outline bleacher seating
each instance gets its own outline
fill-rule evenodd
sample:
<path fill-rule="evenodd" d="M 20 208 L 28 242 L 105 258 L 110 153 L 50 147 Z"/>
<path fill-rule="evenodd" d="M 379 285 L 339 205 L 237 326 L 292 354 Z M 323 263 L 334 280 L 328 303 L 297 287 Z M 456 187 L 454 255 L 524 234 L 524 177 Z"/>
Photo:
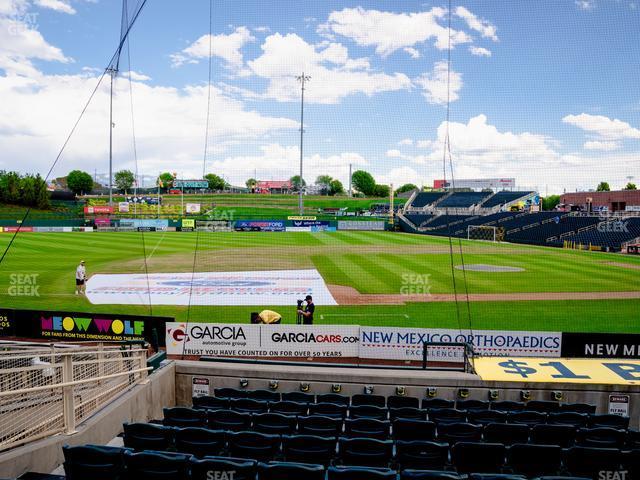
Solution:
<path fill-rule="evenodd" d="M 459 223 L 468 219 L 470 217 L 467 215 L 439 215 L 432 220 L 422 226 L 428 229 L 444 229 L 446 232 L 448 224 L 451 228 L 451 230 L 458 227 Z"/>
<path fill-rule="evenodd" d="M 604 221 L 597 228 L 568 237 L 567 239 L 577 244 L 598 246 L 615 250 L 619 250 L 621 245 L 640 237 L 640 218 L 632 217 L 632 218 Z"/>
<path fill-rule="evenodd" d="M 434 215 L 430 215 L 410 213 L 403 214 L 405 215 L 403 216 L 411 222 L 417 227 L 420 227 L 423 223 L 427 222 L 435 218 L 435 216 Z"/>
<path fill-rule="evenodd" d="M 196 480 L 207 478 L 207 472 L 235 472 L 233 479 L 269 480 L 392 479 L 522 479 L 560 475 L 593 477 L 601 470 L 638 469 L 640 460 L 637 448 L 640 433 L 628 429 L 628 418 L 595 414 L 595 406 L 580 404 L 562 404 L 547 401 L 513 402 L 491 402 L 476 400 L 417 399 L 412 397 L 368 395 L 343 396 L 335 394 L 299 397 L 289 397 L 276 392 L 269 394 L 224 389 L 215 392 L 223 397 L 194 398 L 194 409 L 179 407 L 165 410 L 164 424 L 124 424 L 123 448 L 90 446 L 64 447 L 65 471 L 69 479 L 79 478 L 92 480 L 165 478 Z M 240 400 L 259 402 L 258 413 L 232 410 L 247 407 Z M 177 426 L 185 420 L 206 420 L 208 426 Z M 332 411 L 333 417 L 315 415 L 315 410 Z M 219 422 L 238 418 L 237 422 Z M 218 427 L 232 425 L 231 429 Z"/>
<path fill-rule="evenodd" d="M 534 192 L 519 192 L 505 191 L 501 191 L 496 193 L 482 204 L 482 208 L 491 208 L 502 205 L 517 201 L 519 199 L 530 195 Z"/>
<path fill-rule="evenodd" d="M 436 202 L 445 196 L 448 192 L 421 192 L 417 194 L 412 203 L 411 206 L 415 208 L 422 208 L 426 206 L 430 205 Z"/>
<path fill-rule="evenodd" d="M 477 205 L 481 203 L 493 193 L 490 192 L 454 192 L 438 204 L 438 208 L 468 208 L 474 205 Z"/>
<path fill-rule="evenodd" d="M 556 237 L 555 243 L 562 243 L 560 236 L 569 232 L 576 232 L 580 229 L 595 226 L 600 220 L 596 217 L 563 216 L 544 223 L 534 228 L 524 229 L 507 235 L 506 240 L 513 242 L 542 245 L 549 244 L 548 240 L 552 237 Z"/>

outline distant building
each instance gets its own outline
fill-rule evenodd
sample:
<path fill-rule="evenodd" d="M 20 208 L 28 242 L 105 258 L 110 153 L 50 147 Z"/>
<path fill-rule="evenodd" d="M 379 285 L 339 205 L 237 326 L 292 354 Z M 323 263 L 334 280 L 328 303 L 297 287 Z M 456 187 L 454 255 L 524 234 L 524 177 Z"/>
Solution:
<path fill-rule="evenodd" d="M 515 178 L 489 178 L 487 179 L 455 179 L 454 183 L 449 180 L 434 180 L 433 185 L 433 189 L 442 189 L 451 188 L 455 185 L 455 189 L 487 190 L 499 191 L 506 190 L 514 190 L 516 187 Z"/>
<path fill-rule="evenodd" d="M 640 211 L 640 190 L 620 190 L 622 191 L 599 192 L 590 191 L 586 192 L 564 193 L 560 198 L 560 205 L 579 207 L 579 209 L 586 211 L 597 211 L 601 210 L 610 212 L 625 211 Z"/>
<path fill-rule="evenodd" d="M 282 181 L 268 180 L 270 181 L 257 181 L 255 189 L 255 193 L 285 194 L 291 193 L 293 190 L 293 185 L 290 180 Z"/>

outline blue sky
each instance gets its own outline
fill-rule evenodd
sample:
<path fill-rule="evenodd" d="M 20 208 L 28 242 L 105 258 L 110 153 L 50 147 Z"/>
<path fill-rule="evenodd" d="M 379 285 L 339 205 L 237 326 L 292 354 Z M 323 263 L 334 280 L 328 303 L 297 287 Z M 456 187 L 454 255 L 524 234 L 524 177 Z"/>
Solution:
<path fill-rule="evenodd" d="M 213 101 L 206 170 L 221 174 L 237 185 L 257 173 L 261 179 L 285 179 L 296 173 L 298 152 L 299 89 L 293 75 L 303 69 L 312 77 L 307 89 L 305 159 L 307 182 L 324 172 L 346 181 L 349 163 L 372 172 L 379 182 L 430 184 L 441 177 L 446 85 L 447 2 L 379 1 L 215 1 L 213 14 Z M 452 1 L 451 144 L 456 178 L 515 177 L 519 186 L 552 193 L 591 188 L 603 179 L 618 187 L 640 179 L 640 5 L 630 0 L 550 0 L 519 2 L 505 1 Z M 0 168 L 46 173 L 118 41 L 121 5 L 116 0 L 0 0 Z M 169 169 L 185 177 L 201 175 L 205 135 L 209 1 L 149 0 L 130 36 L 133 99 L 139 173 L 150 175 Z M 108 98 L 104 83 L 52 175 L 62 175 L 74 168 L 107 171 Z M 120 63 L 124 74 L 116 82 L 115 119 L 115 168 L 134 169 L 127 57 Z"/>

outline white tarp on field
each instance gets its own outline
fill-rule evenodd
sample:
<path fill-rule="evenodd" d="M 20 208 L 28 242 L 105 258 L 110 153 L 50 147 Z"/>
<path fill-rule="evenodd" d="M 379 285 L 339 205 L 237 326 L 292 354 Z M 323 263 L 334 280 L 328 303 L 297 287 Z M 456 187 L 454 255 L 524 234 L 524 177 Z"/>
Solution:
<path fill-rule="evenodd" d="M 312 295 L 316 305 L 337 305 L 319 272 L 313 268 L 308 270 L 291 270 L 235 272 L 161 273 L 147 275 L 143 274 L 97 274 L 92 276 L 87 283 L 86 294 L 92 304 L 113 304 L 152 305 L 269 306 L 285 305 L 295 307 L 297 299 L 303 299 L 307 294 Z"/>

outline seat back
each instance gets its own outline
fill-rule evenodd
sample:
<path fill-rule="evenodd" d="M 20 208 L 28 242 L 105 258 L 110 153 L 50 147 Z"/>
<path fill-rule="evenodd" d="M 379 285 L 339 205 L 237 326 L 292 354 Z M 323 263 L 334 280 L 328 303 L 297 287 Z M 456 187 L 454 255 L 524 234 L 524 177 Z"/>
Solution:
<path fill-rule="evenodd" d="M 357 419 L 345 419 L 345 435 L 349 437 L 357 437 L 374 438 L 384 440 L 390 437 L 390 422 L 386 420 L 380 420 L 368 418 L 361 418 Z"/>
<path fill-rule="evenodd" d="M 463 441 L 473 442 L 481 440 L 483 429 L 481 425 L 476 425 L 468 423 L 444 423 L 437 426 L 437 437 L 439 441 L 448 443 L 452 445 L 458 442 Z"/>
<path fill-rule="evenodd" d="M 564 463 L 568 471 L 571 475 L 588 477 L 594 477 L 602 471 L 617 471 L 621 466 L 622 457 L 620 450 L 608 448 L 580 447 L 578 446 L 567 449 L 565 453 Z"/>
<path fill-rule="evenodd" d="M 238 412 L 230 410 L 217 410 L 208 412 L 208 424 L 209 428 L 214 429 L 237 431 L 244 431 L 249 429 L 251 425 L 251 415 L 247 413 Z"/>
<path fill-rule="evenodd" d="M 357 406 L 353 406 L 349 408 L 349 418 L 372 418 L 380 420 L 386 420 L 388 417 L 388 411 L 386 407 L 382 407 L 370 405 L 361 405 Z"/>
<path fill-rule="evenodd" d="M 279 451 L 281 441 L 280 436 L 260 433 L 256 432 L 231 432 L 229 438 L 229 452 L 231 456 L 242 458 L 253 459 L 261 461 L 268 461 L 274 458 Z"/>
<path fill-rule="evenodd" d="M 393 442 L 389 440 L 382 440 L 363 438 L 339 438 L 339 455 L 341 460 L 344 465 L 349 465 L 373 467 L 387 467 L 391 460 L 393 453 Z"/>
<path fill-rule="evenodd" d="M 225 448 L 226 442 L 226 436 L 224 431 L 220 430 L 214 430 L 203 428 L 191 427 L 189 428 L 177 429 L 175 433 L 175 447 L 178 452 L 193 455 L 197 457 L 203 457 L 209 455 L 221 455 Z"/>
<path fill-rule="evenodd" d="M 327 480 L 395 480 L 397 475 L 395 470 L 384 468 L 351 467 L 337 466 L 328 468 L 328 473 Z"/>
<path fill-rule="evenodd" d="M 316 396 L 316 403 L 330 403 L 349 406 L 350 402 L 350 397 L 344 395 L 329 393 L 331 394 L 320 394 Z"/>
<path fill-rule="evenodd" d="M 414 440 L 422 440 L 429 441 L 435 439 L 436 431 L 436 423 L 429 421 L 398 418 L 393 423 L 393 435 L 395 440 L 403 440 L 407 441 Z"/>
<path fill-rule="evenodd" d="M 172 445 L 174 432 L 173 428 L 147 423 L 123 423 L 124 433 L 123 438 L 124 446 L 138 451 L 147 450 L 151 450 L 162 451 L 167 449 Z"/>
<path fill-rule="evenodd" d="M 291 401 L 281 401 L 277 402 L 269 403 L 269 411 L 273 413 L 278 413 L 286 415 L 307 415 L 308 411 L 308 404 L 306 403 Z"/>
<path fill-rule="evenodd" d="M 314 436 L 308 435 L 292 435 L 282 437 L 283 453 L 285 459 L 290 462 L 313 463 L 317 464 L 328 465 L 336 455 L 336 448 L 337 442 L 336 438 Z"/>
<path fill-rule="evenodd" d="M 297 419 L 295 416 L 279 414 L 280 413 L 264 413 L 262 414 L 257 414 L 252 417 L 254 430 L 263 433 L 287 435 L 295 433 Z"/>
<path fill-rule="evenodd" d="M 267 463 L 260 463 L 258 466 L 258 480 L 324 480 L 325 476 L 325 470 L 324 466 L 320 465 L 286 462 L 271 462 Z"/>
<path fill-rule="evenodd" d="M 64 467 L 66 478 L 70 480 L 119 480 L 123 478 L 125 468 L 124 457 L 125 448 L 111 447 L 88 445 L 83 446 L 63 446 L 64 463 Z"/>
<path fill-rule="evenodd" d="M 386 407 L 386 397 L 378 395 L 356 394 L 351 397 L 351 406 L 360 406 L 365 405 L 381 407 Z"/>
<path fill-rule="evenodd" d="M 448 462 L 449 451 L 449 447 L 446 443 L 442 443 L 427 441 L 402 441 L 400 440 L 396 442 L 396 462 L 404 469 L 443 469 Z"/>
<path fill-rule="evenodd" d="M 232 399 L 243 398 L 247 398 L 247 391 L 238 389 L 225 387 L 219 388 L 214 388 L 214 396 L 220 398 Z"/>
<path fill-rule="evenodd" d="M 230 404 L 229 398 L 221 398 L 210 396 L 200 396 L 198 397 L 192 397 L 192 403 L 194 408 L 215 409 L 228 409 Z"/>
<path fill-rule="evenodd" d="M 518 443 L 527 443 L 529 439 L 530 426 L 522 424 L 489 424 L 484 427 L 483 437 L 486 442 L 501 443 L 507 445 Z"/>
<path fill-rule="evenodd" d="M 194 409 L 182 407 L 175 407 L 171 408 L 164 408 L 163 411 L 164 416 L 163 425 L 171 427 L 205 427 L 207 424 L 207 412 L 203 410 Z"/>
<path fill-rule="evenodd" d="M 317 415 L 311 416 L 302 416 L 298 417 L 298 433 L 306 435 L 310 435 L 336 438 L 342 433 L 343 422 L 342 418 L 336 418 Z"/>
<path fill-rule="evenodd" d="M 541 424 L 532 426 L 530 437 L 532 443 L 546 445 L 557 445 L 566 449 L 575 443 L 576 433 L 576 426 L 568 425 Z"/>
<path fill-rule="evenodd" d="M 551 475 L 560 473 L 562 461 L 562 447 L 555 445 L 521 444 L 514 444 L 508 449 L 507 462 L 510 468 L 516 473 L 531 476 Z"/>
<path fill-rule="evenodd" d="M 459 442 L 452 447 L 451 454 L 452 462 L 455 466 L 458 473 L 470 473 L 474 472 L 483 473 L 491 473 L 500 472 L 505 462 L 505 456 L 506 450 L 504 444 L 491 443 Z"/>
<path fill-rule="evenodd" d="M 396 408 L 413 408 L 417 409 L 420 408 L 420 400 L 415 397 L 394 395 L 387 398 L 387 406 L 389 409 Z"/>
<path fill-rule="evenodd" d="M 326 416 L 330 417 L 343 419 L 346 415 L 348 407 L 346 404 L 326 403 L 318 403 L 314 404 L 309 404 L 309 411 L 310 415 L 317 415 Z"/>
<path fill-rule="evenodd" d="M 190 455 L 171 453 L 172 454 L 148 451 L 135 453 L 127 451 L 124 456 L 126 468 L 125 479 L 130 480 L 190 480 L 189 465 Z"/>

